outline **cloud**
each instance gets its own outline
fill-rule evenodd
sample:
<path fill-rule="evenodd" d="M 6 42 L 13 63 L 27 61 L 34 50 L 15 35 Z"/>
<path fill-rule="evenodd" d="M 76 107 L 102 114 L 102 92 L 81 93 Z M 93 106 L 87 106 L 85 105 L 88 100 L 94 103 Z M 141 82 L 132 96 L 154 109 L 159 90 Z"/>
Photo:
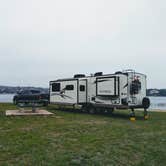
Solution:
<path fill-rule="evenodd" d="M 49 80 L 61 77 L 69 77 L 76 73 L 91 73 L 97 71 L 103 71 L 107 74 L 121 69 L 132 68 L 147 74 L 150 79 L 147 86 L 151 87 L 156 86 L 161 87 L 165 86 L 166 79 L 159 76 L 154 73 L 163 73 L 165 64 L 165 52 L 166 34 L 165 30 L 166 26 L 165 20 L 166 12 L 164 8 L 166 2 L 161 0 L 157 1 L 141 0 L 118 0 L 114 1 L 110 0 L 69 0 L 46 0 L 8 0 L 0 2 L 0 53 L 0 71 L 1 79 L 0 84 L 30 84 L 34 85 L 47 86 Z"/>

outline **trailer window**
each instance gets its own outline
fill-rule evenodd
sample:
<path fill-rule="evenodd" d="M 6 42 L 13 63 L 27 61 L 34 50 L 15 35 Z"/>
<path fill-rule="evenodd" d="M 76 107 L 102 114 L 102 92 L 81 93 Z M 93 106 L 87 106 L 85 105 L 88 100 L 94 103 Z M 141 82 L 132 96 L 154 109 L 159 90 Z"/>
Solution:
<path fill-rule="evenodd" d="M 74 90 L 74 85 L 66 85 L 65 90 Z"/>
<path fill-rule="evenodd" d="M 52 92 L 59 92 L 60 90 L 60 83 L 53 83 L 52 86 Z"/>
<path fill-rule="evenodd" d="M 36 90 L 31 90 L 30 92 L 33 94 L 37 94 L 42 93 L 40 91 Z"/>
<path fill-rule="evenodd" d="M 80 85 L 80 91 L 85 91 L 85 86 L 84 85 Z"/>

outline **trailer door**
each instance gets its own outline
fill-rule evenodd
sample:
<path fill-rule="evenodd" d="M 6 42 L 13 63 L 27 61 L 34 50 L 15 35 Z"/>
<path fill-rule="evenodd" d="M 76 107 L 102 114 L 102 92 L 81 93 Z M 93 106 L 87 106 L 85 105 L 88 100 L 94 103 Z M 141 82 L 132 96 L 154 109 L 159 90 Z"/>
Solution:
<path fill-rule="evenodd" d="M 79 93 L 78 92 L 79 96 L 79 103 L 86 103 L 87 101 L 87 80 L 85 79 L 83 80 L 79 80 L 79 85 L 78 89 Z"/>

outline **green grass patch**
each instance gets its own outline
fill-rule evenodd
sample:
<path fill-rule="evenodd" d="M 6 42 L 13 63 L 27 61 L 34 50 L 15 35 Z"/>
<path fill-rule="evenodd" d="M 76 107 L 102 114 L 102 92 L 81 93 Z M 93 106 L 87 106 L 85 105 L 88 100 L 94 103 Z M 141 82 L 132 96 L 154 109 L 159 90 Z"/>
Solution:
<path fill-rule="evenodd" d="M 143 112 L 136 111 L 137 120 L 134 123 L 129 120 L 129 110 L 118 110 L 113 113 L 113 115 L 92 115 L 83 113 L 64 111 L 59 111 L 55 106 L 50 106 L 46 109 L 56 114 L 52 116 L 46 116 L 6 117 L 5 114 L 5 110 L 10 109 L 16 109 L 16 107 L 11 104 L 0 104 L 0 165 L 14 165 L 18 166 L 27 165 L 85 165 L 107 165 L 124 166 L 129 165 L 148 166 L 157 165 L 166 166 L 166 113 L 155 113 L 150 112 L 150 119 L 145 121 L 143 118 Z"/>

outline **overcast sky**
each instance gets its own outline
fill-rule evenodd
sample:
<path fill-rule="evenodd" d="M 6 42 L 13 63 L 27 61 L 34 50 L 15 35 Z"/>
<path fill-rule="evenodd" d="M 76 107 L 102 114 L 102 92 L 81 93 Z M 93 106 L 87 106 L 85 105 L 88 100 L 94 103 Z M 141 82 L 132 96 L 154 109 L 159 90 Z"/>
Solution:
<path fill-rule="evenodd" d="M 88 74 L 100 71 L 107 73 L 112 73 L 116 71 L 127 69 L 132 69 L 147 74 L 148 88 L 166 88 L 166 0 L 0 0 L 0 85 L 25 86 L 40 86 L 47 87 L 50 80 L 54 80 L 58 78 L 70 77 L 77 73 L 83 73 Z"/>

